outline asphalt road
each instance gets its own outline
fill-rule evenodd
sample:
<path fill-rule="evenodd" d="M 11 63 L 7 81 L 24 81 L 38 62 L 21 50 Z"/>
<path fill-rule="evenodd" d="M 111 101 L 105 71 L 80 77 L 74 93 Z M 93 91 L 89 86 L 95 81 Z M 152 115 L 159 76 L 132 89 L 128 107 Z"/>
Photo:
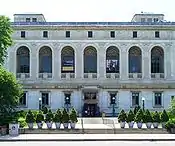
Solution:
<path fill-rule="evenodd" d="M 122 142 L 116 141 L 117 142 L 113 141 L 100 142 L 98 141 L 89 142 L 85 141 L 87 142 L 0 142 L 0 146 L 13 146 L 11 145 L 16 146 L 39 146 L 37 145 L 48 146 L 50 145 L 55 146 L 71 146 L 69 145 L 78 146 L 83 146 L 81 145 L 86 146 L 93 145 L 97 144 L 101 146 L 117 146 L 115 145 L 122 146 L 141 146 L 139 145 L 146 146 L 170 146 L 175 145 L 175 141 L 157 142 L 159 141 L 155 142 L 144 141 L 138 142 L 128 142 L 120 141 Z"/>

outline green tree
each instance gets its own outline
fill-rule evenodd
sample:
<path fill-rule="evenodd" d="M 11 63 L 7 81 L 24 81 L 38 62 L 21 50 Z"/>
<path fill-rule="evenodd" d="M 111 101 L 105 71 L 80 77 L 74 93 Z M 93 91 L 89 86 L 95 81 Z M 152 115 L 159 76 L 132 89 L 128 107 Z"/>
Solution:
<path fill-rule="evenodd" d="M 17 81 L 14 75 L 11 73 L 5 70 L 4 68 L 0 67 L 0 120 L 0 124 L 5 125 L 3 124 L 7 124 L 11 121 L 15 119 L 12 118 L 15 118 L 16 115 L 14 114 L 18 105 L 19 105 L 19 98 L 22 97 L 22 93 L 23 93 L 22 87 Z"/>
<path fill-rule="evenodd" d="M 7 48 L 11 46 L 13 42 L 11 36 L 12 32 L 13 32 L 11 27 L 11 23 L 9 18 L 4 16 L 0 16 L 0 66 L 4 64 L 4 61 L 7 56 Z"/>

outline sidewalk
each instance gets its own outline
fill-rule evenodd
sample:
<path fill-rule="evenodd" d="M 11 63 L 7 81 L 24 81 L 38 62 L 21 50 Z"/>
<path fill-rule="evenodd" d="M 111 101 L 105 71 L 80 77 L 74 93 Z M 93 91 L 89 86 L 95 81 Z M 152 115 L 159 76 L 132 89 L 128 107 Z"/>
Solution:
<path fill-rule="evenodd" d="M 133 134 L 25 134 L 14 137 L 6 136 L 1 136 L 0 138 L 0 142 L 5 141 L 175 141 L 175 135 L 171 134 Z"/>

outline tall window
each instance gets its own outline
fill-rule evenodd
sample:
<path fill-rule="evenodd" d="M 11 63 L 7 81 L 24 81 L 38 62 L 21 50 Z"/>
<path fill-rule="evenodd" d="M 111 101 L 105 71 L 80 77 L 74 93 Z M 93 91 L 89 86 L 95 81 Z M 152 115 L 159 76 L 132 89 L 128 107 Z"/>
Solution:
<path fill-rule="evenodd" d="M 43 31 L 43 36 L 44 38 L 48 38 L 48 31 Z"/>
<path fill-rule="evenodd" d="M 159 32 L 160 31 L 155 31 L 155 38 L 159 38 L 160 37 Z"/>
<path fill-rule="evenodd" d="M 88 31 L 88 38 L 92 38 L 93 36 L 93 32 L 92 31 Z"/>
<path fill-rule="evenodd" d="M 134 107 L 135 106 L 139 106 L 139 92 L 132 92 L 132 106 Z"/>
<path fill-rule="evenodd" d="M 66 31 L 66 38 L 70 38 L 70 31 Z"/>
<path fill-rule="evenodd" d="M 151 73 L 164 73 L 164 53 L 162 48 L 158 47 L 154 47 L 151 51 Z"/>
<path fill-rule="evenodd" d="M 133 46 L 135 47 L 131 47 L 129 51 L 129 57 L 128 61 L 130 62 L 128 62 L 129 66 L 129 73 L 141 73 L 142 71 L 142 57 L 140 48 Z"/>
<path fill-rule="evenodd" d="M 49 47 L 45 46 L 41 48 L 39 52 L 39 73 L 52 73 L 52 51 Z"/>
<path fill-rule="evenodd" d="M 119 62 L 119 51 L 117 47 L 113 46 L 112 46 L 108 48 L 106 52 L 106 73 L 119 73 L 119 65 L 120 67 Z"/>
<path fill-rule="evenodd" d="M 48 106 L 49 104 L 49 93 L 47 92 L 43 92 L 42 94 L 41 92 L 42 100 L 42 106 Z"/>
<path fill-rule="evenodd" d="M 75 62 L 74 51 L 72 47 L 68 46 L 66 47 L 64 47 L 61 52 L 61 72 L 64 73 L 75 73 Z"/>
<path fill-rule="evenodd" d="M 97 52 L 95 48 L 91 46 L 87 47 L 86 47 L 84 51 L 84 73 L 97 73 Z"/>
<path fill-rule="evenodd" d="M 133 31 L 133 38 L 137 38 L 137 31 Z"/>
<path fill-rule="evenodd" d="M 28 93 L 24 92 L 22 97 L 20 98 L 19 103 L 21 106 L 26 106 L 27 104 L 26 100 L 27 102 L 27 94 Z"/>
<path fill-rule="evenodd" d="M 25 31 L 21 31 L 21 38 L 25 38 Z"/>
<path fill-rule="evenodd" d="M 110 36 L 111 38 L 115 38 L 115 31 L 110 31 Z"/>
<path fill-rule="evenodd" d="M 17 54 L 17 73 L 29 73 L 30 71 L 30 52 L 28 48 L 24 46 L 23 46 L 19 48 L 18 47 Z"/>
<path fill-rule="evenodd" d="M 162 92 L 155 92 L 154 95 L 154 106 L 162 106 Z"/>

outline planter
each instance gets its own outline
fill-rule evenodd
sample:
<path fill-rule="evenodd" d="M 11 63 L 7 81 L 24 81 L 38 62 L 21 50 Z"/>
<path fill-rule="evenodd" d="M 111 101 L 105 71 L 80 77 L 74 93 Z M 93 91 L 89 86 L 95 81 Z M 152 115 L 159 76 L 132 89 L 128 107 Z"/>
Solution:
<path fill-rule="evenodd" d="M 37 123 L 38 129 L 42 129 L 43 123 Z"/>
<path fill-rule="evenodd" d="M 1 129 L 0 132 L 2 133 L 0 133 L 2 136 L 7 135 L 7 127 L 5 126 L 1 126 L 0 129 Z"/>
<path fill-rule="evenodd" d="M 162 128 L 166 128 L 165 127 L 166 122 L 162 122 Z"/>
<path fill-rule="evenodd" d="M 33 129 L 33 123 L 28 123 L 27 122 L 29 129 Z"/>
<path fill-rule="evenodd" d="M 149 129 L 151 129 L 152 124 L 153 123 L 149 122 L 147 124 L 146 122 L 146 127 Z"/>
<path fill-rule="evenodd" d="M 55 125 L 56 129 L 60 129 L 61 125 L 61 123 L 55 123 Z"/>
<path fill-rule="evenodd" d="M 121 128 L 125 128 L 125 122 L 120 122 L 120 126 Z"/>
<path fill-rule="evenodd" d="M 170 131 L 172 134 L 175 134 L 175 128 L 171 128 Z"/>
<path fill-rule="evenodd" d="M 69 123 L 63 123 L 64 129 L 68 129 Z"/>
<path fill-rule="evenodd" d="M 128 126 L 129 128 L 133 128 L 134 124 L 134 121 L 130 122 L 129 121 Z"/>
<path fill-rule="evenodd" d="M 159 124 L 160 123 L 154 122 L 153 125 L 154 128 L 158 128 Z"/>
<path fill-rule="evenodd" d="M 138 122 L 137 125 L 137 126 L 140 130 L 142 127 L 142 122 Z"/>
<path fill-rule="evenodd" d="M 47 126 L 48 129 L 52 129 L 52 122 L 46 122 Z"/>
<path fill-rule="evenodd" d="M 71 129 L 75 129 L 76 123 L 72 122 L 70 123 Z"/>

